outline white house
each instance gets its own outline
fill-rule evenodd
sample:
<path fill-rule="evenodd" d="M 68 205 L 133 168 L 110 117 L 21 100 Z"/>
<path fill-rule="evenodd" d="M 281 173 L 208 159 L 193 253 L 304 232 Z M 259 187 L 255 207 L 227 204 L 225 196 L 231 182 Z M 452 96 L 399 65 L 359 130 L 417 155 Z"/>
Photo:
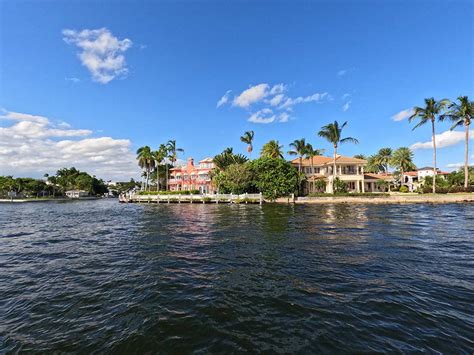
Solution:
<path fill-rule="evenodd" d="M 68 190 L 70 191 L 66 191 L 66 196 L 69 198 L 77 198 L 86 197 L 89 195 L 87 191 L 81 190 Z"/>
<path fill-rule="evenodd" d="M 403 172 L 401 184 L 403 186 L 407 186 L 410 192 L 416 191 L 418 189 L 423 187 L 423 184 L 426 178 L 432 178 L 434 173 L 433 168 L 431 167 L 423 167 L 415 171 Z M 449 172 L 441 172 L 438 168 L 435 174 L 445 180 Z"/>

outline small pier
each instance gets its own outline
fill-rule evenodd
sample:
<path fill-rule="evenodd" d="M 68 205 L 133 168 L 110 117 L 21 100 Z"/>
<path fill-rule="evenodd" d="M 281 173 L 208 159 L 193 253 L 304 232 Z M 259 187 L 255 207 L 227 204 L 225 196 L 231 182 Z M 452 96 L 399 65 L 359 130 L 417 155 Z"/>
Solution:
<path fill-rule="evenodd" d="M 264 200 L 261 193 L 255 194 L 209 194 L 141 194 L 134 193 L 130 194 L 124 194 L 119 196 L 119 203 L 158 203 L 156 204 L 164 203 L 199 203 L 203 204 L 210 203 L 217 204 L 221 203 L 234 204 L 263 204 Z"/>

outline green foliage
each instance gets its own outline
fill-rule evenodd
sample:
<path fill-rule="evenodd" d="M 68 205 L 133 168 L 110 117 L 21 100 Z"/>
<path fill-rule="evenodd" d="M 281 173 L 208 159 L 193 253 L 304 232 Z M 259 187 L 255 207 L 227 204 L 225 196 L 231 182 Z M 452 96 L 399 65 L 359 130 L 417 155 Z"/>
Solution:
<path fill-rule="evenodd" d="M 401 187 L 400 185 L 399 192 L 404 193 L 408 193 L 409 191 L 408 187 L 404 185 L 402 185 Z"/>
<path fill-rule="evenodd" d="M 314 182 L 314 186 L 317 191 L 321 193 L 325 191 L 326 189 L 326 181 L 322 179 L 319 179 Z"/>
<path fill-rule="evenodd" d="M 343 181 L 338 178 L 337 177 L 334 181 L 334 193 L 346 193 L 347 191 L 347 186 L 346 182 Z"/>
<path fill-rule="evenodd" d="M 214 163 L 217 169 L 222 170 L 222 171 L 227 169 L 230 165 L 237 164 L 243 164 L 249 160 L 246 157 L 241 154 L 234 154 L 232 148 L 226 148 L 223 152 L 217 155 L 213 158 Z"/>
<path fill-rule="evenodd" d="M 261 157 L 264 157 L 277 159 L 283 159 L 283 154 L 282 150 L 283 146 L 282 144 L 281 146 L 277 140 L 270 140 L 270 141 L 264 144 L 261 150 Z"/>
<path fill-rule="evenodd" d="M 386 180 L 379 179 L 378 181 L 377 179 L 376 185 L 379 189 L 383 190 L 384 193 L 388 188 L 389 184 Z"/>
<path fill-rule="evenodd" d="M 253 177 L 253 172 L 248 162 L 244 164 L 233 164 L 229 165 L 225 171 L 219 171 L 213 174 L 213 182 L 217 187 L 220 193 L 228 193 L 241 194 L 249 191 L 252 185 Z"/>
<path fill-rule="evenodd" d="M 406 147 L 401 147 L 394 151 L 391 159 L 390 160 L 390 165 L 398 169 L 400 172 L 405 172 L 417 169 L 413 162 L 413 158 L 414 154 L 413 154 L 412 150 Z"/>
<path fill-rule="evenodd" d="M 249 163 L 253 172 L 253 184 L 267 199 L 274 200 L 279 197 L 288 195 L 296 192 L 298 181 L 298 173 L 295 167 L 291 163 L 279 158 L 261 157 Z"/>

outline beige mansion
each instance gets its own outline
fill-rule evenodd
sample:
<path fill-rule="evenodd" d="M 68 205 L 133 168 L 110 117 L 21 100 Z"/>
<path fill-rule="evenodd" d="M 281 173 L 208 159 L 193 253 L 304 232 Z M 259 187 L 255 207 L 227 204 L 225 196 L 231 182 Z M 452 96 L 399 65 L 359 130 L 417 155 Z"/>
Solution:
<path fill-rule="evenodd" d="M 376 174 L 370 174 L 364 173 L 364 168 L 367 163 L 367 160 L 337 155 L 336 158 L 336 177 L 345 182 L 350 192 L 379 192 L 377 185 L 377 180 L 393 181 L 392 175 Z M 326 182 L 326 193 L 333 193 L 333 174 L 334 158 L 325 156 L 315 156 L 310 159 L 302 159 L 301 163 L 302 171 L 307 178 L 303 185 L 303 194 L 318 192 L 314 190 L 314 181 L 321 179 Z M 298 168 L 300 163 L 299 157 L 290 161 L 294 166 Z"/>

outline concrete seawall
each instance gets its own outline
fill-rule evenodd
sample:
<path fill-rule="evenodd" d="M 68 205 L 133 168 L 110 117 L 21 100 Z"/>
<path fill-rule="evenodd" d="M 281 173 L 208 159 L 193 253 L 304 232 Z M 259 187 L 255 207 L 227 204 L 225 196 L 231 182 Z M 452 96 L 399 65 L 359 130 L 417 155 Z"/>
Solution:
<path fill-rule="evenodd" d="M 317 197 L 303 197 L 295 198 L 294 204 L 316 204 L 339 203 L 349 203 L 372 204 L 400 204 L 423 203 L 443 204 L 446 203 L 474 203 L 474 193 L 463 193 L 461 194 L 438 194 L 434 195 L 410 194 L 400 194 L 388 196 L 376 196 L 372 197 L 358 196 L 339 196 Z M 275 201 L 278 203 L 293 203 L 292 198 L 280 198 Z"/>

